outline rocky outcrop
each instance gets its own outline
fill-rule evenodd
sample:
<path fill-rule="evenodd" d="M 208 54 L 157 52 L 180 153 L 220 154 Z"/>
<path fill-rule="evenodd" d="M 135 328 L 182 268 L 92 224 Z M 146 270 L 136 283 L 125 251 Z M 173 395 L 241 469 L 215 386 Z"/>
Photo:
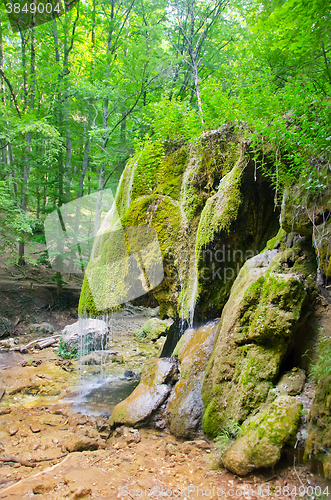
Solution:
<path fill-rule="evenodd" d="M 292 446 L 295 442 L 295 436 L 300 416 L 302 406 L 294 397 L 288 396 L 279 396 L 277 399 L 261 411 L 254 417 L 243 424 L 240 434 L 235 443 L 226 452 L 223 459 L 223 463 L 226 468 L 237 475 L 244 476 L 256 469 L 270 467 L 272 467 L 279 461 L 283 447 L 292 440 Z"/>
<path fill-rule="evenodd" d="M 79 321 L 65 327 L 62 332 L 61 342 L 67 351 L 73 354 L 78 354 L 80 351 L 84 355 L 92 351 L 105 349 L 108 339 L 109 328 L 105 321 L 98 319 L 84 319 L 80 318 Z"/>
<path fill-rule="evenodd" d="M 201 396 L 202 383 L 205 369 L 212 352 L 218 331 L 218 322 L 213 322 L 202 327 L 196 330 L 190 329 L 186 330 L 177 345 L 173 355 L 178 357 L 180 364 L 180 378 L 175 387 L 168 401 L 167 408 L 168 421 L 171 433 L 180 438 L 192 438 L 200 427 L 203 411 L 203 404 Z"/>
<path fill-rule="evenodd" d="M 151 359 L 146 362 L 143 368 L 139 384 L 127 399 L 116 405 L 110 418 L 109 423 L 112 427 L 116 425 L 123 425 L 134 426 L 146 420 L 164 401 L 169 394 L 177 377 L 177 361 L 172 358 L 165 358 L 161 359 Z"/>
<path fill-rule="evenodd" d="M 293 231 L 301 235 L 312 235 L 312 242 L 315 249 L 319 267 L 323 274 L 327 278 L 331 278 L 331 192 L 327 189 L 318 197 L 312 199 L 302 193 L 297 186 L 290 192 L 289 190 L 285 192 L 282 205 L 280 222 L 283 229 L 288 233 Z"/>
<path fill-rule="evenodd" d="M 98 305 L 103 282 L 108 283 L 105 273 L 106 265 L 110 260 L 119 261 L 118 245 L 110 241 L 122 223 L 125 228 L 144 226 L 154 231 L 158 238 L 163 261 L 164 279 L 152 292 L 159 304 L 161 317 L 180 317 L 192 321 L 194 316 L 200 319 L 215 318 L 221 311 L 229 295 L 231 287 L 240 268 L 247 259 L 263 250 L 267 241 L 278 232 L 278 212 L 274 208 L 274 194 L 269 182 L 262 174 L 249 154 L 248 146 L 244 139 L 230 127 L 206 133 L 191 143 L 181 142 L 177 143 L 157 142 L 148 145 L 137 155 L 129 161 L 124 171 L 118 188 L 114 207 L 107 216 L 103 234 L 98 235 L 94 253 L 95 258 L 93 274 L 90 262 L 83 284 L 79 308 L 81 314 L 96 317 L 101 313 Z M 131 275 L 121 266 L 115 277 L 117 281 L 122 279 L 127 291 L 133 286 L 130 280 Z M 92 286 L 89 280 L 96 276 Z"/>
<path fill-rule="evenodd" d="M 222 313 L 216 345 L 206 371 L 202 392 L 205 409 L 203 420 L 203 428 L 208 435 L 215 436 L 221 431 L 225 431 L 235 423 L 240 424 L 246 420 L 248 416 L 267 400 L 271 388 L 278 375 L 281 363 L 288 352 L 295 332 L 303 315 L 303 307 L 307 296 L 306 287 L 302 274 L 294 273 L 295 264 L 300 265 L 300 247 L 298 246 L 291 254 L 281 253 L 275 257 L 276 251 L 268 251 L 246 262 L 239 274 L 232 288 L 230 297 Z M 292 269 L 287 265 L 291 261 Z"/>

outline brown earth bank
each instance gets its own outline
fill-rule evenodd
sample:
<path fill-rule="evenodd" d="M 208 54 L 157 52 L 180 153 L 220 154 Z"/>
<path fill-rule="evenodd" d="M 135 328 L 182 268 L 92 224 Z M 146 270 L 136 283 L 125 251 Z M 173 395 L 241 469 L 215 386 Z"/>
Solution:
<path fill-rule="evenodd" d="M 5 390 L 0 407 L 0 498 L 17 499 L 42 498 L 48 499 L 77 498 L 190 498 L 194 499 L 245 498 L 252 500 L 263 498 L 330 498 L 331 489 L 321 477 L 313 474 L 306 465 L 299 463 L 299 457 L 285 457 L 275 468 L 240 478 L 223 469 L 217 469 L 218 447 L 201 434 L 189 442 L 174 438 L 167 430 L 118 427 L 111 436 L 106 415 L 93 416 L 81 406 L 78 411 L 74 403 L 82 371 L 90 375 L 100 375 L 100 366 L 80 367 L 78 360 L 63 360 L 57 355 L 55 346 L 38 351 L 31 346 L 27 354 L 7 349 L 0 352 L 1 386 Z M 19 287 L 8 283 L 2 286 L 1 303 L 8 317 L 14 326 L 15 314 L 23 319 L 13 328 L 11 336 L 18 345 L 26 344 L 42 335 L 35 332 L 28 333 L 30 324 L 48 321 L 59 332 L 65 325 L 76 321 L 76 305 L 64 310 L 53 308 L 44 288 L 44 293 L 40 296 L 41 287 Z M 146 358 L 159 354 L 164 338 L 144 344 L 137 341 L 133 335 L 147 320 L 143 308 L 129 306 L 113 323 L 111 349 L 118 354 L 117 360 L 108 367 L 112 372 L 121 375 L 126 370 L 140 372 Z"/>

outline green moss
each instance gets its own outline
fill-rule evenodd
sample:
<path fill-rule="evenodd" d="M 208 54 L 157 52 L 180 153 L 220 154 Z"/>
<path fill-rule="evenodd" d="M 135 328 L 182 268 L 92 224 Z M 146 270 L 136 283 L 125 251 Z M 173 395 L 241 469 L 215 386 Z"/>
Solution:
<path fill-rule="evenodd" d="M 157 178 L 160 167 L 165 158 L 164 147 L 164 143 L 161 141 L 157 141 L 153 143 L 147 143 L 137 158 L 136 162 L 137 162 L 134 173 L 132 195 L 132 200 L 134 200 L 141 196 L 145 196 L 151 193 L 157 186 Z"/>
<path fill-rule="evenodd" d="M 145 341 L 155 341 L 166 331 L 168 327 L 166 323 L 161 320 L 157 318 L 151 318 L 146 322 L 140 330 L 135 332 L 134 335 L 138 340 Z"/>
<path fill-rule="evenodd" d="M 96 317 L 103 313 L 96 309 L 92 293 L 90 289 L 89 283 L 86 274 L 84 278 L 79 301 L 78 312 L 79 316 L 85 317 L 89 316 L 92 317 Z"/>
<path fill-rule="evenodd" d="M 264 250 L 268 249 L 269 250 L 273 250 L 278 243 L 283 242 L 287 234 L 282 228 L 280 228 L 276 236 L 268 241 Z"/>
<path fill-rule="evenodd" d="M 168 197 L 155 194 L 142 197 L 132 203 L 129 208 L 125 216 L 122 220 L 123 225 L 128 226 L 134 226 L 139 225 L 152 227 L 157 233 L 161 249 L 162 255 L 165 256 L 174 251 L 178 244 L 178 240 L 180 231 L 181 217 L 179 205 Z"/>
<path fill-rule="evenodd" d="M 219 187 L 217 194 L 208 199 L 202 212 L 198 228 L 196 248 L 195 251 L 198 258 L 200 257 L 201 249 L 210 243 L 218 232 L 222 231 L 229 232 L 231 224 L 236 217 L 242 201 L 242 197 L 240 189 L 243 170 L 243 165 L 237 164 L 230 173 L 223 178 Z"/>
<path fill-rule="evenodd" d="M 187 156 L 187 151 L 183 146 L 182 148 L 165 157 L 159 167 L 156 176 L 157 184 L 156 189 L 156 193 L 169 196 L 175 200 L 179 200 L 182 180 L 182 176 L 186 168 Z"/>

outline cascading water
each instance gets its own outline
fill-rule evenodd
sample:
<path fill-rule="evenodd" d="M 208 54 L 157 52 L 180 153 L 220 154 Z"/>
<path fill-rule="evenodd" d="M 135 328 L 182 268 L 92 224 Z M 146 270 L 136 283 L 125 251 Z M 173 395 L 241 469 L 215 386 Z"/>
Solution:
<path fill-rule="evenodd" d="M 80 317 L 78 321 L 79 335 L 78 343 L 79 367 L 79 384 L 77 394 L 73 403 L 77 410 L 87 412 L 93 414 L 106 414 L 110 415 L 115 405 L 126 397 L 131 393 L 138 383 L 138 379 L 131 377 L 124 377 L 120 366 L 109 361 L 116 353 L 112 352 L 111 348 L 113 344 L 113 315 L 104 314 L 96 319 Z"/>
<path fill-rule="evenodd" d="M 194 266 L 195 271 L 194 278 L 193 286 L 190 298 L 189 305 L 189 323 L 191 328 L 193 327 L 196 302 L 198 291 L 198 283 L 196 267 Z"/>

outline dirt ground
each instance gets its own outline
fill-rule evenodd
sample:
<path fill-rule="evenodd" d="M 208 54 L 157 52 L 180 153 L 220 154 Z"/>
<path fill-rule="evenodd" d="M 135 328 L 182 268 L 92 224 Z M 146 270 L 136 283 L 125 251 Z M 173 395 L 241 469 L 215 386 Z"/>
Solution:
<path fill-rule="evenodd" d="M 110 438 L 106 415 L 94 416 L 78 413 L 73 403 L 82 372 L 77 361 L 63 361 L 57 356 L 55 347 L 40 351 L 30 348 L 27 354 L 9 350 L 0 352 L 1 386 L 5 391 L 0 406 L 0 499 L 87 499 L 148 498 L 217 499 L 244 498 L 251 500 L 266 498 L 331 498 L 331 487 L 319 476 L 314 474 L 305 466 L 292 457 L 288 462 L 283 461 L 273 469 L 240 478 L 216 466 L 218 452 L 213 443 L 200 436 L 194 441 L 179 441 L 164 430 L 118 428 Z M 77 282 L 68 291 L 68 302 L 62 310 L 54 300 L 54 289 L 42 280 L 42 287 L 31 283 L 30 271 L 24 269 L 25 277 L 18 270 L 15 283 L 11 278 L 0 283 L 0 313 L 13 320 L 12 337 L 18 345 L 30 342 L 36 335 L 27 331 L 30 324 L 46 321 L 52 324 L 56 331 L 77 320 Z M 121 364 L 114 363 L 114 368 L 119 372 L 129 369 L 140 371 L 146 357 L 157 355 L 163 343 L 143 345 L 134 340 L 133 332 L 143 324 L 146 318 L 138 309 L 126 310 L 126 315 L 114 323 L 112 348 L 123 357 Z"/>

